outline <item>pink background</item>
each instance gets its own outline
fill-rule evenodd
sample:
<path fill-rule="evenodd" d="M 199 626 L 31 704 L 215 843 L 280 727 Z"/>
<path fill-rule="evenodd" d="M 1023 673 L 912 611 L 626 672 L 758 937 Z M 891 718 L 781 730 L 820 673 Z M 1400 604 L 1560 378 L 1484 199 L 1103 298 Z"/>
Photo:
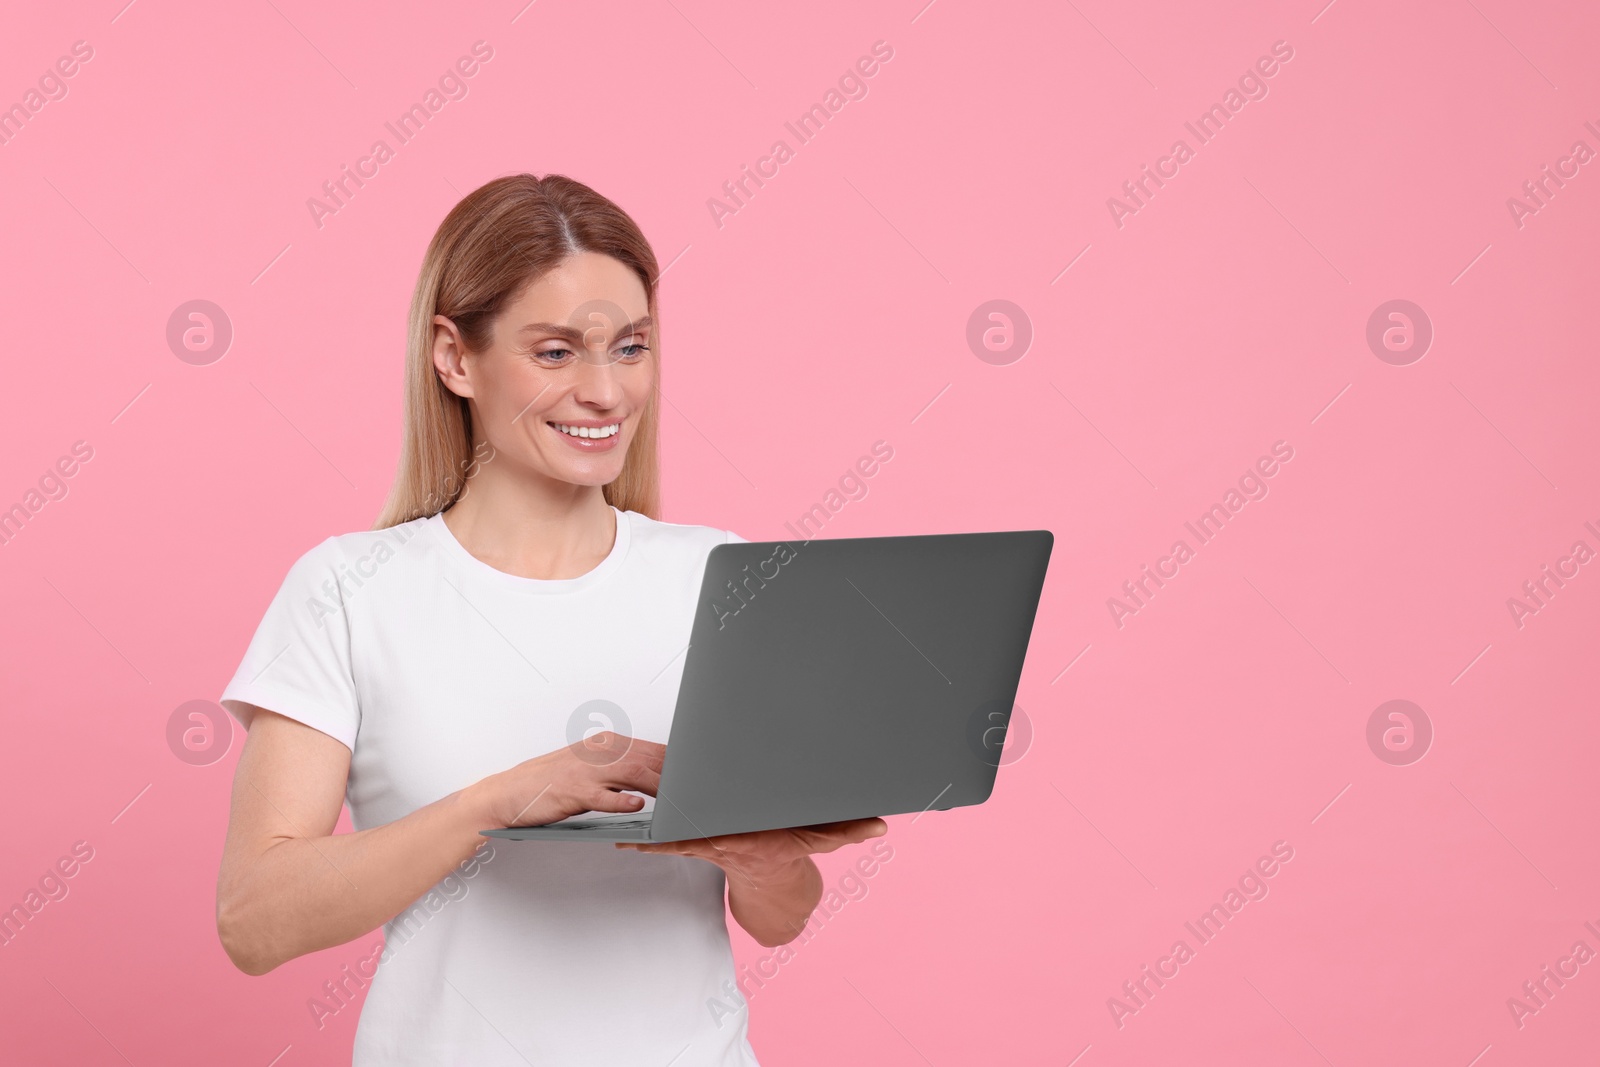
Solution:
<path fill-rule="evenodd" d="M 398 4 L 358 15 L 303 0 L 241 5 L 110 3 L 14 10 L 0 36 L 0 104 L 19 100 L 80 39 L 94 54 L 0 151 L 7 370 L 0 508 L 17 504 L 80 439 L 94 454 L 0 551 L 5 718 L 0 906 L 12 906 L 79 840 L 94 856 L 0 953 L 9 1063 L 348 1063 L 355 1009 L 317 1030 L 306 1002 L 379 934 L 247 978 L 230 965 L 214 934 L 214 884 L 241 735 L 209 766 L 176 759 L 165 731 L 176 707 L 219 694 L 291 560 L 331 533 L 369 528 L 396 465 L 406 305 L 428 236 L 461 195 L 506 172 L 567 172 L 615 199 L 639 220 L 663 263 L 666 517 L 774 540 L 879 439 L 895 453 L 823 536 L 1048 527 L 1058 538 L 1018 701 L 1034 727 L 986 806 L 890 820 L 894 858 L 751 998 L 753 1042 L 764 1064 L 1560 1064 L 1593 1055 L 1600 1032 L 1600 962 L 1590 962 L 1520 1027 L 1506 1002 L 1600 927 L 1595 704 L 1600 565 L 1591 561 L 1520 628 L 1506 601 L 1600 526 L 1593 316 L 1600 163 L 1590 162 L 1520 227 L 1506 202 L 1580 141 L 1600 150 L 1600 17 L 1573 4 L 1456 3 L 988 4 L 809 4 L 781 13 L 726 2 Z M 194 298 L 216 302 L 235 330 L 229 351 L 209 366 L 180 361 L 165 341 L 169 315 Z M 1368 316 L 1394 298 L 1419 304 L 1435 332 L 1421 360 L 1392 366 L 1367 346 Z M 1367 720 L 1391 698 L 1423 708 L 1435 737 L 1419 762 L 1387 764 L 1367 745 Z M 994 298 L 1015 302 L 1032 322 L 1032 346 L 1009 364 L 980 360 L 965 340 L 970 315 Z M 384 129 L 480 39 L 494 54 L 414 140 L 400 147 Z M 1184 530 L 1280 439 L 1295 453 L 1209 545 Z M 810 144 L 784 130 L 880 39 L 894 54 Z M 1294 855 L 1209 945 L 1184 930 L 1280 840 Z M 1208 145 L 1184 129 L 1280 40 L 1294 53 Z M 396 155 L 319 229 L 305 203 L 382 136 Z M 782 137 L 795 156 L 719 228 L 706 202 Z M 1106 603 L 1182 537 L 1195 556 L 1119 628 Z M 1183 137 L 1195 155 L 1119 228 L 1106 202 Z M 1119 1027 L 1107 1002 L 1182 937 L 1195 956 Z M 821 859 L 830 887 L 865 846 Z M 741 965 L 765 954 L 734 927 Z"/>

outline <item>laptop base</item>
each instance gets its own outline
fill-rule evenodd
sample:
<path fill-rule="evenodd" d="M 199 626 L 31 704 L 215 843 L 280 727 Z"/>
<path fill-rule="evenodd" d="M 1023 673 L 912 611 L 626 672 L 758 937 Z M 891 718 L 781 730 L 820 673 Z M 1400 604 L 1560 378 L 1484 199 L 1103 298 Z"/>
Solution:
<path fill-rule="evenodd" d="M 606 842 L 610 841 L 647 842 L 653 840 L 650 835 L 652 817 L 629 815 L 621 818 L 602 817 L 583 821 L 558 823 L 534 826 L 500 828 L 480 831 L 482 836 L 513 840 L 525 840 Z"/>

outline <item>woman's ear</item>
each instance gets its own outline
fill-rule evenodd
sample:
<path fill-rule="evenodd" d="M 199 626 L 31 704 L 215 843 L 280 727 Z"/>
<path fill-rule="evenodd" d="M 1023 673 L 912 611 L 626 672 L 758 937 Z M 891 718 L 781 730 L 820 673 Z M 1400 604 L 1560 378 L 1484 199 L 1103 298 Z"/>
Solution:
<path fill-rule="evenodd" d="M 435 315 L 433 320 L 432 359 L 438 378 L 450 390 L 460 397 L 471 397 L 475 394 L 464 363 L 465 351 L 458 329 L 450 319 L 441 315 Z"/>

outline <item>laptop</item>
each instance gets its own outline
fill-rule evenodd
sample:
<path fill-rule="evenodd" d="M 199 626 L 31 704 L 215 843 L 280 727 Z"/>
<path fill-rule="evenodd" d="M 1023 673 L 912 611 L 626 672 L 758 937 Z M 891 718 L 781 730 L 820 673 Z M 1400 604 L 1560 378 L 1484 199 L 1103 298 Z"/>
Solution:
<path fill-rule="evenodd" d="M 654 806 L 648 813 L 580 814 L 551 824 L 480 830 L 483 836 L 515 840 L 664 842 L 982 804 L 991 794 L 1053 543 L 1048 530 L 1013 531 L 716 544 L 708 553 Z"/>

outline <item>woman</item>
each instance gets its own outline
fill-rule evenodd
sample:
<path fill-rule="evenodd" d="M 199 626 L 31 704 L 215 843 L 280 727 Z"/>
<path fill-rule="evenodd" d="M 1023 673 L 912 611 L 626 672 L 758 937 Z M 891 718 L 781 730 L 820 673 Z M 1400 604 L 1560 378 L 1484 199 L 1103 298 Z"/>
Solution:
<path fill-rule="evenodd" d="M 292 565 L 221 701 L 249 731 L 236 775 L 216 907 L 220 940 L 239 969 L 258 976 L 295 957 L 362 938 L 360 951 L 312 1006 L 319 1018 L 338 1012 L 371 979 L 355 1038 L 354 1064 L 745 1065 L 754 1063 L 723 908 L 765 947 L 792 941 L 821 897 L 821 877 L 810 856 L 886 833 L 881 818 L 669 844 L 506 842 L 481 837 L 482 828 L 547 823 L 585 812 L 644 812 L 656 788 L 706 554 L 716 543 L 744 540 L 722 529 L 658 521 L 658 261 L 633 220 L 608 200 L 568 177 L 516 175 L 487 183 L 451 210 L 429 245 L 411 307 L 404 444 L 396 481 L 375 529 L 327 538 Z M 332 834 L 346 798 L 356 832 Z M 386 948 L 364 937 L 384 925 Z"/>

